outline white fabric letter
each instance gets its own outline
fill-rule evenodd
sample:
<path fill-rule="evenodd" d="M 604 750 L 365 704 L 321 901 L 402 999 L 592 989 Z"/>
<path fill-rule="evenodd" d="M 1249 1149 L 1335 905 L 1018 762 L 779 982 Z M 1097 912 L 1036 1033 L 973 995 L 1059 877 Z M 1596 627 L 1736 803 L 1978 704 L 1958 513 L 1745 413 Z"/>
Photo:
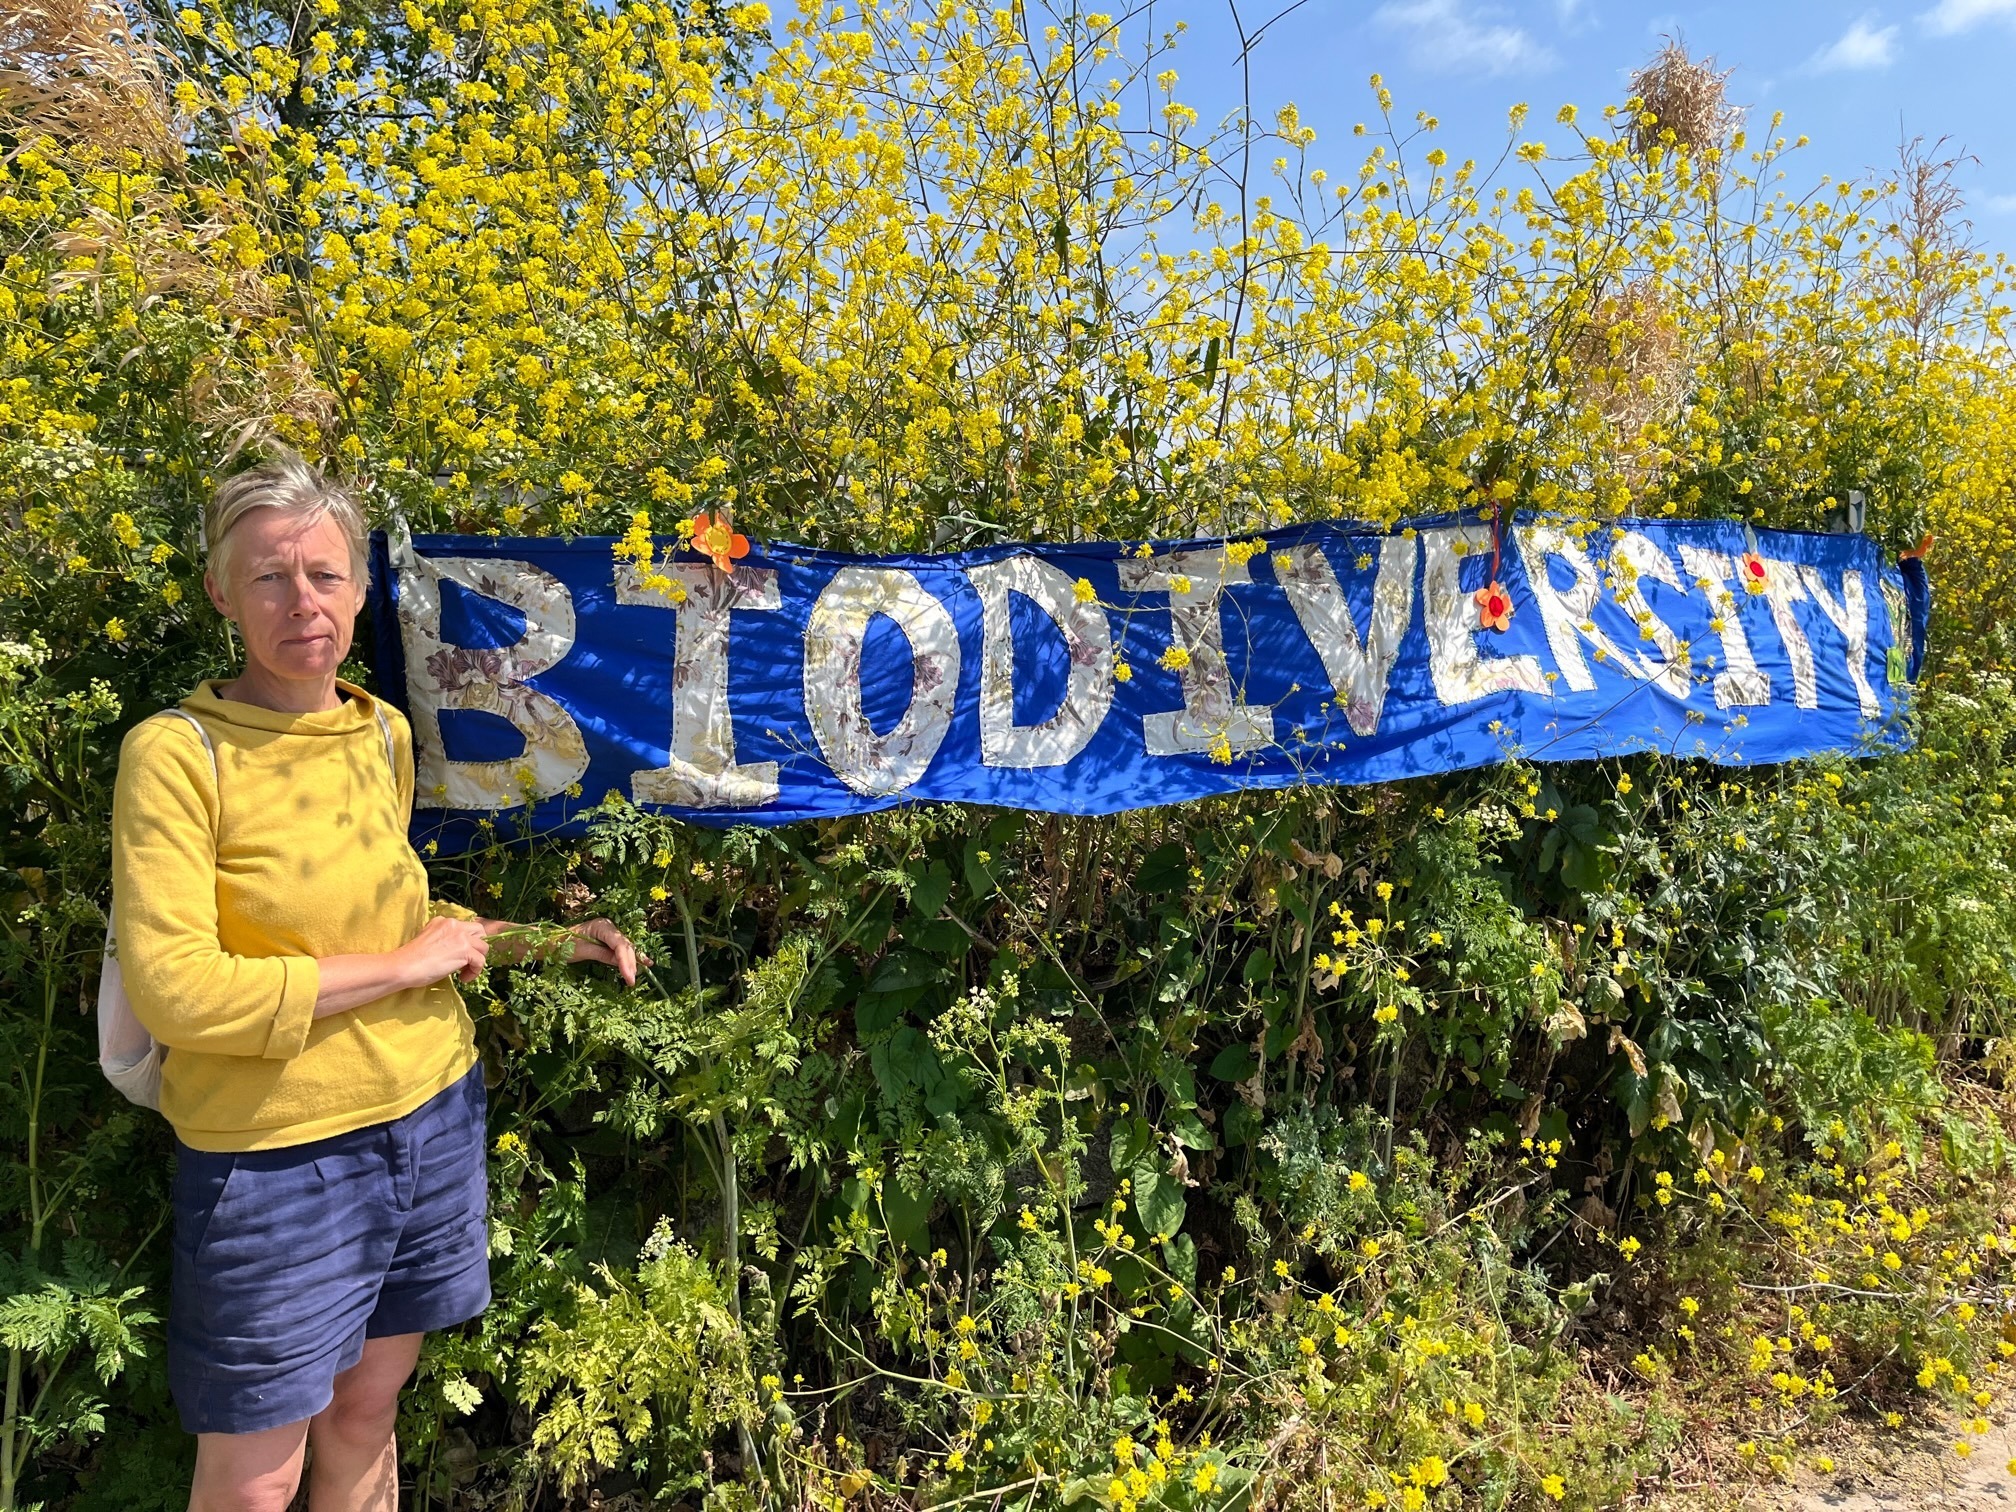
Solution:
<path fill-rule="evenodd" d="M 1382 539 L 1367 631 L 1361 640 L 1346 597 L 1327 555 L 1315 541 L 1288 549 L 1289 564 L 1276 573 L 1302 628 L 1322 660 L 1336 699 L 1343 704 L 1350 728 L 1361 737 L 1376 734 L 1390 677 L 1412 617 L 1418 549 L 1416 542 L 1396 534 Z"/>
<path fill-rule="evenodd" d="M 1113 700 L 1111 634 L 1105 610 L 1097 602 L 1078 602 L 1073 579 L 1058 567 L 1026 553 L 971 567 L 967 572 L 983 607 L 983 654 L 979 703 L 981 758 L 987 766 L 1029 768 L 1064 765 L 1076 757 L 1096 734 Z M 1009 594 L 1025 596 L 1045 614 L 1064 637 L 1069 661 L 1068 681 L 1061 705 L 1048 719 L 1029 725 L 1014 724 L 1014 655 Z"/>
<path fill-rule="evenodd" d="M 1793 674 L 1796 708 L 1813 709 L 1818 707 L 1817 683 L 1810 644 L 1792 609 L 1792 605 L 1806 598 L 1798 566 L 1792 563 L 1760 558 L 1764 561 L 1766 576 L 1763 594 L 1785 649 Z"/>
<path fill-rule="evenodd" d="M 1715 623 L 1712 627 L 1722 643 L 1726 670 L 1715 675 L 1712 686 L 1718 708 L 1769 704 L 1771 696 L 1770 677 L 1756 665 L 1738 611 L 1735 594 L 1726 586 L 1736 576 L 1736 563 L 1724 552 L 1683 544 L 1679 548 L 1685 569 L 1699 581 L 1708 597 Z"/>
<path fill-rule="evenodd" d="M 1808 593 L 1847 642 L 1847 668 L 1857 690 L 1860 710 L 1864 718 L 1880 717 L 1881 705 L 1867 675 L 1869 616 L 1862 576 L 1859 570 L 1849 570 L 1843 573 L 1841 597 L 1838 601 L 1830 594 L 1818 567 L 1808 564 L 1799 569 Z"/>
<path fill-rule="evenodd" d="M 1647 577 L 1685 595 L 1687 589 L 1670 556 L 1645 533 L 1631 530 L 1616 541 L 1611 556 L 1616 602 L 1640 627 L 1641 639 L 1649 640 L 1658 653 L 1635 652 L 1635 665 L 1640 674 L 1677 700 L 1686 701 L 1691 691 L 1691 651 L 1683 645 L 1669 625 L 1652 611 L 1638 582 Z"/>
<path fill-rule="evenodd" d="M 1446 706 L 1455 706 L 1502 692 L 1520 692 L 1545 696 L 1550 692 L 1537 656 L 1484 657 L 1478 647 L 1479 618 L 1474 598 L 1462 590 L 1456 545 L 1461 542 L 1470 556 L 1490 548 L 1490 531 L 1482 525 L 1464 524 L 1419 531 L 1423 557 L 1424 618 L 1430 649 L 1430 671 L 1438 698 Z"/>
<path fill-rule="evenodd" d="M 916 782 L 928 768 L 950 726 L 960 671 L 960 645 L 953 617 L 911 572 L 904 569 L 851 566 L 838 570 L 812 608 L 807 630 L 803 682 L 807 713 L 827 763 L 848 787 L 865 796 L 892 796 Z M 894 620 L 910 644 L 913 668 L 912 698 L 902 720 L 886 735 L 877 735 L 867 717 L 862 698 L 862 654 L 869 621 L 879 614 Z"/>
<path fill-rule="evenodd" d="M 750 807 L 774 802 L 780 794 L 776 762 L 737 763 L 728 694 L 728 647 L 730 614 L 736 610 L 777 611 L 780 601 L 774 569 L 737 568 L 726 576 L 705 563 L 652 567 L 648 575 L 677 585 L 684 597 L 647 580 L 637 563 L 617 564 L 614 587 L 618 604 L 655 606 L 673 611 L 675 640 L 668 765 L 634 771 L 630 783 L 634 801 L 694 808 Z"/>
<path fill-rule="evenodd" d="M 558 702 L 525 682 L 560 663 L 574 645 L 576 620 L 571 593 L 557 578 L 521 560 L 481 557 L 421 557 L 396 537 L 391 546 L 399 581 L 397 616 L 405 658 L 416 762 L 415 805 L 422 808 L 489 809 L 517 807 L 555 795 L 577 781 L 588 769 L 588 753 L 577 723 Z M 442 579 L 519 611 L 525 618 L 525 634 L 511 646 L 489 648 L 454 647 L 441 640 Z M 440 717 L 443 710 L 479 710 L 507 719 L 525 739 L 524 754 L 498 761 L 450 761 L 445 752 Z"/>
<path fill-rule="evenodd" d="M 1244 703 L 1232 687 L 1224 646 L 1221 600 L 1227 586 L 1252 581 L 1246 563 L 1233 560 L 1224 547 L 1210 547 L 1147 559 L 1123 558 L 1118 569 L 1122 588 L 1131 592 L 1168 592 L 1173 645 L 1187 654 L 1187 664 L 1179 670 L 1184 702 L 1182 710 L 1144 717 L 1144 743 L 1148 754 L 1158 756 L 1208 752 L 1224 741 L 1235 752 L 1273 743 L 1272 710 Z"/>
<path fill-rule="evenodd" d="M 1545 524 L 1522 527 L 1515 532 L 1531 589 L 1540 609 L 1548 641 L 1563 678 L 1572 691 L 1590 691 L 1596 684 L 1582 653 L 1579 638 L 1586 638 L 1602 658 L 1610 660 L 1629 675 L 1640 671 L 1592 621 L 1599 594 L 1599 573 L 1583 546 L 1560 527 Z M 1575 583 L 1567 589 L 1556 588 L 1550 576 L 1549 558 L 1564 560 L 1574 573 Z"/>

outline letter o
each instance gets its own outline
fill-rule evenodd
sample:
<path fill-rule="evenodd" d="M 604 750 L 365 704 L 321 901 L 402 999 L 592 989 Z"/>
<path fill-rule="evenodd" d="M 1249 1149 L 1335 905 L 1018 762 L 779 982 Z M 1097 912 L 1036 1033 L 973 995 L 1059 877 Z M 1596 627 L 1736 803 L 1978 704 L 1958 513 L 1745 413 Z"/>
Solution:
<path fill-rule="evenodd" d="M 851 566 L 840 569 L 821 593 L 808 619 L 804 668 L 804 695 L 808 717 L 827 763 L 851 790 L 868 797 L 890 796 L 908 788 L 923 776 L 946 736 L 954 711 L 960 668 L 959 636 L 953 617 L 911 572 L 904 569 Z M 864 713 L 862 656 L 868 624 L 877 613 L 893 619 L 908 641 L 913 659 L 912 700 L 901 721 L 886 734 L 877 735 Z"/>

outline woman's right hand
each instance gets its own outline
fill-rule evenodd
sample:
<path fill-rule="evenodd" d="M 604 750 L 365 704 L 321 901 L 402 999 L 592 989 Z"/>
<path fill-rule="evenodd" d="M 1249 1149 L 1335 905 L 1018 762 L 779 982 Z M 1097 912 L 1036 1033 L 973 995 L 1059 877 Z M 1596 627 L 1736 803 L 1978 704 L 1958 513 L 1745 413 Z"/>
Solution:
<path fill-rule="evenodd" d="M 479 922 L 447 917 L 435 917 L 411 940 L 397 951 L 414 973 L 415 985 L 430 984 L 454 976 L 465 982 L 475 980 L 486 968 L 488 943 L 484 926 Z"/>

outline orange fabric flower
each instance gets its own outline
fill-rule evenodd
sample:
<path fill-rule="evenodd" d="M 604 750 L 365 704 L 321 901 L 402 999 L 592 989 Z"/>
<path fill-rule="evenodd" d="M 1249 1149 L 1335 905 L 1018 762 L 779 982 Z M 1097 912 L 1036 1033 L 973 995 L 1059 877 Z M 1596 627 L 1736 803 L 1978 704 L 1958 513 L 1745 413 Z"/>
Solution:
<path fill-rule="evenodd" d="M 1513 609 L 1513 605 L 1509 595 L 1502 583 L 1494 581 L 1487 587 L 1479 590 L 1472 596 L 1479 610 L 1480 628 L 1503 632 L 1508 628 Z"/>
<path fill-rule="evenodd" d="M 1755 552 L 1745 552 L 1742 557 L 1739 568 L 1739 577 L 1748 592 L 1754 595 L 1765 592 L 1769 583 L 1769 574 L 1765 563 Z"/>
<path fill-rule="evenodd" d="M 750 548 L 747 537 L 734 531 L 727 514 L 708 515 L 704 513 L 692 519 L 691 547 L 697 552 L 710 558 L 717 569 L 723 572 L 731 571 L 733 561 L 746 556 Z"/>

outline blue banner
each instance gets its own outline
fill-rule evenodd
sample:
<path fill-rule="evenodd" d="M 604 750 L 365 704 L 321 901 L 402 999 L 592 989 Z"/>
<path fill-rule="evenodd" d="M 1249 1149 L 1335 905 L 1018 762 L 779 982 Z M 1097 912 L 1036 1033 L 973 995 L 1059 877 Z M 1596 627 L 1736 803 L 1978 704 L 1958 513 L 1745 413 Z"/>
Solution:
<path fill-rule="evenodd" d="M 1494 522 L 1466 515 L 1421 520 L 1389 532 L 1306 524 L 1230 541 L 1008 545 L 953 555 L 850 556 L 772 542 L 720 566 L 686 542 L 436 535 L 372 539 L 380 683 L 408 712 L 416 737 L 415 841 L 452 853 L 488 837 L 567 830 L 609 790 L 702 824 L 774 824 L 920 801 L 957 801 L 1072 814 L 1106 813 L 1258 787 L 1378 782 L 1501 761 L 1594 758 L 1648 750 L 1736 765 L 1901 745 L 1900 705 L 1921 659 L 1930 592 L 1919 560 L 1891 565 L 1867 536 L 1748 530 L 1726 522 L 1624 521 L 1595 527 L 1522 514 Z"/>

